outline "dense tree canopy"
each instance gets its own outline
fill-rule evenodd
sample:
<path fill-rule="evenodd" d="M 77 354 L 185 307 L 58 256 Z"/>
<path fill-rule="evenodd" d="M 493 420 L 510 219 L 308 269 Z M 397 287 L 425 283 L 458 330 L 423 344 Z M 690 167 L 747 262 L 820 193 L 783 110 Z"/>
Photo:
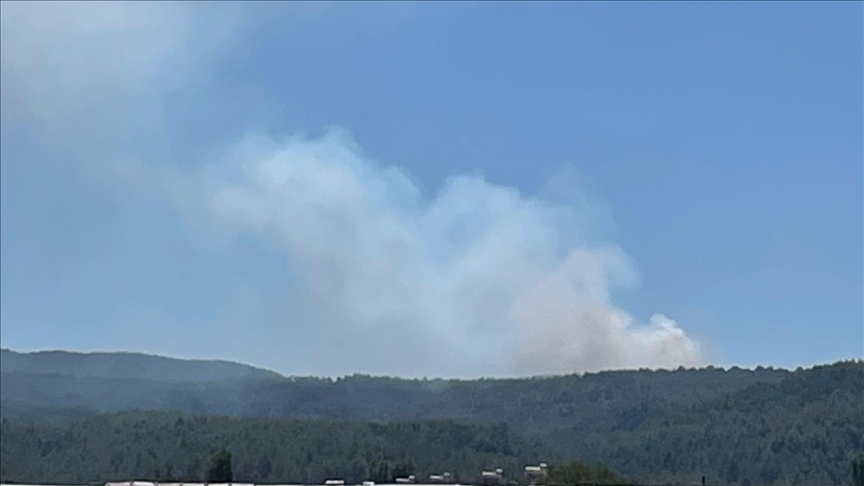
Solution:
<path fill-rule="evenodd" d="M 545 378 L 498 380 L 407 380 L 358 376 L 334 380 L 313 378 L 254 379 L 182 382 L 4 372 L 0 384 L 2 424 L 2 479 L 47 482 L 132 477 L 202 478 L 211 455 L 224 448 L 232 453 L 235 480 L 307 481 L 342 475 L 347 480 L 388 479 L 413 467 L 419 477 L 446 469 L 469 477 L 484 468 L 500 466 L 514 478 L 524 465 L 540 460 L 559 462 L 574 459 L 606 465 L 620 475 L 648 482 L 677 481 L 694 484 L 706 475 L 709 484 L 750 485 L 853 485 L 851 461 L 864 450 L 864 362 L 854 361 L 792 372 L 761 368 L 753 370 L 711 368 L 696 370 L 611 372 Z M 172 412 L 103 413 L 134 408 Z M 77 466 L 86 456 L 88 466 Z"/>
<path fill-rule="evenodd" d="M 415 473 L 421 478 L 446 470 L 461 478 L 472 479 L 484 468 L 500 467 L 516 475 L 527 462 L 536 462 L 545 456 L 540 447 L 514 435 L 507 426 L 481 426 L 440 421 L 436 422 L 380 424 L 319 421 L 213 417 L 190 417 L 168 412 L 125 412 L 56 424 L 48 423 L 34 424 L 5 418 L 0 425 L 0 479 L 5 482 L 63 483 L 137 479 L 203 481 L 208 466 L 219 465 L 220 474 L 224 474 L 226 461 L 232 465 L 234 481 L 304 483 L 317 482 L 336 477 L 359 483 L 378 473 L 377 479 L 391 481 L 394 477 Z M 228 459 L 218 452 L 230 451 Z"/>
<path fill-rule="evenodd" d="M 605 484 L 611 484 L 622 483 L 624 480 L 607 468 L 601 465 L 592 465 L 576 461 L 573 461 L 559 465 L 553 465 L 549 468 L 547 477 L 541 483 L 547 485 L 571 485 L 584 483 Z"/>

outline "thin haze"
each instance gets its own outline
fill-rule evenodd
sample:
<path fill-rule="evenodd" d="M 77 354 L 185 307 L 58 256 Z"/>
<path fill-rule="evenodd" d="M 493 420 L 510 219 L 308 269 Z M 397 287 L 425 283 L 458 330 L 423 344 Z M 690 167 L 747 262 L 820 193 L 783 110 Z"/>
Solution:
<path fill-rule="evenodd" d="M 117 334 L 142 337 L 141 350 L 170 354 L 209 355 L 267 365 L 284 372 L 467 376 L 560 373 L 615 368 L 695 366 L 705 362 L 706 347 L 688 334 L 686 324 L 661 313 L 636 316 L 615 304 L 616 290 L 635 288 L 639 282 L 635 263 L 610 235 L 611 211 L 574 178 L 551 180 L 548 187 L 565 187 L 563 199 L 491 182 L 480 173 L 453 170 L 433 189 L 399 160 L 382 160 L 365 150 L 344 120 L 332 119 L 327 127 L 307 126 L 303 133 L 259 129 L 275 117 L 291 117 L 249 93 L 225 95 L 215 84 L 225 73 L 225 60 L 243 57 L 243 43 L 274 13 L 264 5 L 157 3 L 71 3 L 3 2 L 2 7 L 2 117 L 6 136 L 14 129 L 42 151 L 4 140 L 3 177 L 12 173 L 12 165 L 47 159 L 45 180 L 70 171 L 106 200 L 117 200 L 119 225 L 128 231 L 122 243 L 131 247 L 157 241 L 181 241 L 150 266 L 182 267 L 185 254 L 214 271 L 215 280 L 238 281 L 226 294 L 208 294 L 212 282 L 185 280 L 179 275 L 138 303 L 107 316 Z M 176 143 L 175 112 L 205 111 L 219 102 L 242 106 L 247 122 L 226 128 L 219 140 L 190 151 Z M 292 3 L 276 6 L 287 30 L 347 5 Z M 412 8 L 368 5 L 366 21 L 382 29 L 413 13 Z M 204 295 L 196 309 L 174 314 L 154 301 L 171 299 L 172 287 L 177 297 Z M 111 287 L 117 274 L 95 265 L 78 286 Z M 248 351 L 234 354 L 200 350 L 216 342 L 211 334 Z M 304 347 L 303 366 L 285 364 Z M 297 66 L 295 76 L 314 75 Z M 16 282 L 5 269 L 6 282 Z"/>
<path fill-rule="evenodd" d="M 170 199 L 178 208 L 212 216 L 212 222 L 237 233 L 248 232 L 276 243 L 314 298 L 314 324 L 326 337 L 327 353 L 358 354 L 357 367 L 370 360 L 399 373 L 553 373 L 624 367 L 668 367 L 699 363 L 699 348 L 672 319 L 657 314 L 644 326 L 610 301 L 610 289 L 633 281 L 635 272 L 625 253 L 615 245 L 586 246 L 576 209 L 525 196 L 513 188 L 497 186 L 476 175 L 454 174 L 437 194 L 428 198 L 397 165 L 380 165 L 364 154 L 346 131 L 334 129 L 316 138 L 293 136 L 278 140 L 249 135 L 191 175 L 119 144 L 110 160 L 98 151 L 102 144 L 70 141 L 80 128 L 88 132 L 82 137 L 121 136 L 132 127 L 116 104 L 158 99 L 160 92 L 186 80 L 178 62 L 195 63 L 207 52 L 190 47 L 186 30 L 195 16 L 178 8 L 118 4 L 54 5 L 16 3 L 4 4 L 3 74 L 11 83 L 4 95 L 19 111 L 36 117 L 50 137 L 61 137 L 83 162 L 102 172 L 124 167 L 129 183 Z"/>

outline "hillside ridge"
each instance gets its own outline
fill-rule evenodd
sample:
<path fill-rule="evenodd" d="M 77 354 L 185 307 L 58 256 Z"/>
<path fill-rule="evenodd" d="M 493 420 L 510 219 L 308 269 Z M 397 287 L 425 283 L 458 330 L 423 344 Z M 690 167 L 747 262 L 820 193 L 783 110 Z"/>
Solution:
<path fill-rule="evenodd" d="M 640 372 L 650 372 L 657 373 L 713 371 L 736 372 L 782 372 L 789 373 L 809 370 L 841 363 L 863 363 L 860 357 L 828 363 L 819 363 L 806 367 L 788 368 L 758 365 L 753 367 L 708 365 L 697 367 L 660 368 L 656 369 L 642 368 L 613 369 L 578 373 L 501 377 L 455 378 L 436 377 L 418 378 L 401 377 L 397 375 L 374 375 L 359 373 L 334 376 L 286 375 L 270 369 L 230 360 L 174 357 L 158 354 L 130 351 L 91 351 L 87 352 L 51 349 L 24 352 L 6 348 L 0 348 L 0 371 L 7 372 L 21 371 L 26 373 L 49 374 L 53 373 L 70 376 L 82 376 L 71 373 L 69 369 L 46 363 L 45 360 L 142 360 L 192 366 L 222 366 L 228 369 L 234 369 L 237 376 L 231 377 L 265 377 L 310 380 L 335 381 L 359 378 L 397 380 L 409 382 L 461 382 L 527 380 L 539 380 L 573 376 L 616 375 Z M 96 377 L 133 378 L 148 378 L 144 376 L 113 376 L 105 374 L 91 374 L 86 376 Z M 184 380 L 178 377 L 173 378 L 157 377 L 153 379 L 165 379 Z M 27 360 L 29 366 L 22 366 L 19 360 Z M 247 374 L 257 376 L 244 376 L 240 369 Z M 35 363 L 41 359 L 43 363 Z"/>
<path fill-rule="evenodd" d="M 121 434 L 156 425 L 150 412 L 180 413 L 183 417 L 200 417 L 198 431 L 181 440 L 230 444 L 245 461 L 251 456 L 259 467 L 270 461 L 275 466 L 280 447 L 259 442 L 248 427 L 278 427 L 274 421 L 296 420 L 327 424 L 377 424 L 357 434 L 358 457 L 331 471 L 349 476 L 354 469 L 384 447 L 373 438 L 377 425 L 446 421 L 493 430 L 500 424 L 525 444 L 538 445 L 557 457 L 604 464 L 626 476 L 654 482 L 707 475 L 713 484 L 746 485 L 846 485 L 850 460 L 864 450 L 864 361 L 852 360 L 795 371 L 723 369 L 655 371 L 626 371 L 527 379 L 459 381 L 430 381 L 356 376 L 338 379 L 237 379 L 191 382 L 164 380 L 68 376 L 4 371 L 0 380 L 0 416 L 8 434 L 24 434 L 29 440 L 4 441 L 3 465 L 18 462 L 38 465 L 38 458 L 53 451 L 59 439 L 72 437 L 116 412 L 130 418 L 109 429 Z M 150 448 L 132 447 L 114 460 L 119 465 L 151 455 Z M 103 443 L 94 437 L 67 449 L 63 457 L 74 457 Z M 151 430 L 171 441 L 177 440 L 171 428 L 177 419 Z M 222 423 L 238 424 L 238 435 L 219 436 Z M 308 462 L 306 457 L 291 455 L 289 463 Z M 490 442 L 485 438 L 477 446 L 488 453 Z M 165 457 L 148 467 L 168 467 Z M 438 433 L 431 430 L 427 440 L 435 442 Z M 105 463 L 100 470 L 112 470 L 113 466 Z M 205 460 L 206 446 L 197 458 Z M 425 456 L 418 448 L 417 460 Z M 451 431 L 458 435 L 458 424 Z"/>
<path fill-rule="evenodd" d="M 245 364 L 223 360 L 191 359 L 176 358 L 137 352 L 118 351 L 114 352 L 80 352 L 60 350 L 45 350 L 30 352 L 19 352 L 4 347 L 0 352 L 0 371 L 7 373 L 19 372 L 34 374 L 54 374 L 73 377 L 114 378 L 135 378 L 159 380 L 190 381 L 207 381 L 229 379 L 262 378 L 284 378 L 279 373 Z"/>

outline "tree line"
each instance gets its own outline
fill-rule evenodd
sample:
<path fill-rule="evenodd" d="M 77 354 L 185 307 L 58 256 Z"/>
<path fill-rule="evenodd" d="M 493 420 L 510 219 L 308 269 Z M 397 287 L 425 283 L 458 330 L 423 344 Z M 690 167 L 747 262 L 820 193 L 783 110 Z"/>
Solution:
<path fill-rule="evenodd" d="M 484 469 L 502 467 L 510 474 L 517 474 L 525 465 L 546 459 L 546 452 L 540 445 L 514 435 L 506 425 L 486 426 L 445 421 L 380 424 L 348 422 L 191 416 L 168 412 L 124 412 L 94 416 L 83 420 L 35 423 L 4 417 L 0 422 L 0 480 L 5 482 L 60 483 L 102 482 L 129 479 L 203 481 L 213 454 L 230 450 L 234 479 L 244 482 L 318 483 L 336 477 L 357 483 L 372 478 L 380 481 L 408 473 L 423 477 L 448 470 L 455 479 L 472 479 Z"/>
<path fill-rule="evenodd" d="M 510 474 L 537 460 L 565 462 L 572 458 L 605 464 L 622 476 L 649 482 L 698 482 L 704 475 L 709 484 L 750 485 L 848 485 L 853 480 L 849 462 L 864 450 L 864 362 L 849 361 L 797 371 L 718 369 L 614 372 L 533 379 L 493 380 L 406 380 L 357 376 L 339 380 L 317 379 L 248 380 L 189 383 L 70 378 L 56 375 L 2 374 L 0 412 L 4 419 L 2 468 L 20 455 L 22 464 L 34 464 L 34 457 L 50 457 L 53 464 L 75 463 L 70 457 L 102 450 L 114 460 L 82 475 L 130 473 L 143 474 L 165 473 L 168 466 L 176 477 L 190 470 L 200 479 L 215 448 L 230 450 L 234 458 L 234 472 L 244 478 L 276 477 L 299 481 L 339 474 L 348 479 L 371 477 L 370 470 L 388 472 L 411 459 L 418 473 L 433 474 L 446 467 L 465 475 L 498 465 Z M 312 431 L 300 436 L 311 455 L 295 447 L 289 437 L 272 434 L 283 428 Z M 101 412 L 133 408 L 175 410 L 169 414 Z M 140 428 L 150 429 L 169 444 L 136 438 Z M 157 461 L 151 456 L 165 450 L 180 459 Z M 87 437 L 90 429 L 102 433 L 81 443 L 63 437 Z M 119 440 L 123 430 L 132 432 L 133 448 Z M 171 441 L 185 441 L 184 450 L 172 449 Z M 262 440 L 248 438 L 242 430 L 254 431 Z M 359 451 L 346 456 L 339 447 Z M 223 424 L 227 435 L 218 437 Z"/>

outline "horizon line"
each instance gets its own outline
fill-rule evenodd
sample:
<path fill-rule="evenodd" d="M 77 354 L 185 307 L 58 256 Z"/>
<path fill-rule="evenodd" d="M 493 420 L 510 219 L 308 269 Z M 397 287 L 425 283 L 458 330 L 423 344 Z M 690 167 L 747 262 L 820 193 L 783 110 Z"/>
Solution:
<path fill-rule="evenodd" d="M 439 377 L 414 377 L 356 372 L 351 374 L 334 375 L 296 374 L 286 374 L 267 368 L 243 362 L 218 358 L 183 358 L 139 351 L 118 350 L 110 351 L 101 350 L 83 351 L 60 349 L 42 349 L 31 351 L 21 351 L 0 345 L 0 350 L 20 355 L 32 355 L 54 353 L 83 356 L 106 355 L 135 355 L 191 363 L 216 363 L 236 365 L 274 374 L 279 378 L 293 381 L 297 379 L 339 380 L 358 377 L 374 379 L 396 379 L 406 381 L 485 381 L 548 379 L 559 377 L 580 376 L 617 373 L 648 372 L 656 373 L 669 372 L 718 370 L 726 372 L 731 371 L 745 371 L 754 372 L 766 370 L 771 371 L 790 372 L 805 371 L 823 367 L 846 363 L 864 363 L 864 358 L 858 357 L 842 358 L 829 362 L 815 363 L 808 366 L 799 366 L 793 369 L 780 366 L 766 365 L 747 366 L 735 365 L 726 366 L 710 364 L 699 366 L 667 368 L 618 368 L 558 374 L 542 374 L 518 376 L 478 376 L 473 378 Z"/>

